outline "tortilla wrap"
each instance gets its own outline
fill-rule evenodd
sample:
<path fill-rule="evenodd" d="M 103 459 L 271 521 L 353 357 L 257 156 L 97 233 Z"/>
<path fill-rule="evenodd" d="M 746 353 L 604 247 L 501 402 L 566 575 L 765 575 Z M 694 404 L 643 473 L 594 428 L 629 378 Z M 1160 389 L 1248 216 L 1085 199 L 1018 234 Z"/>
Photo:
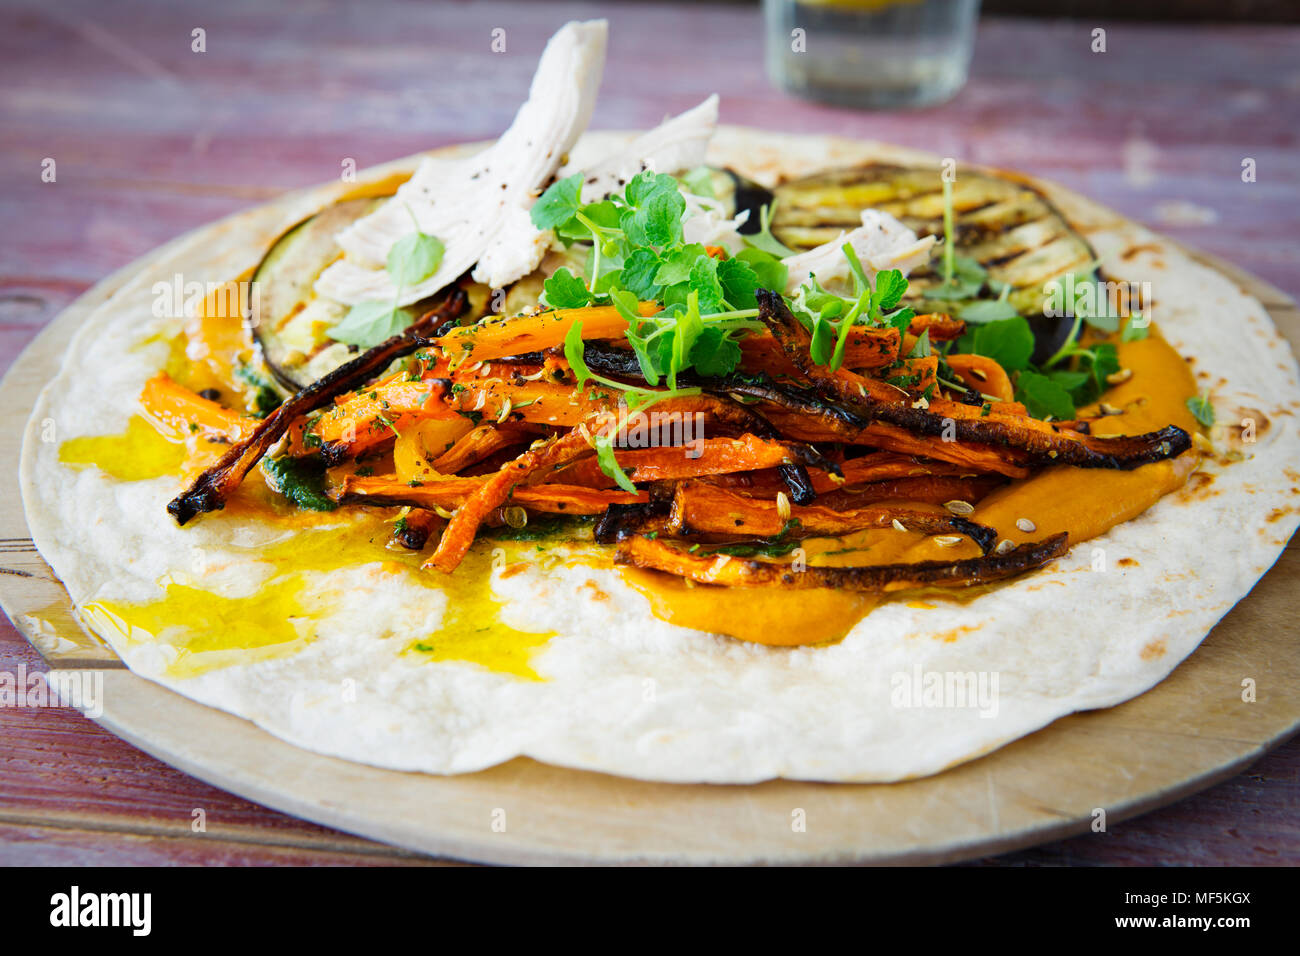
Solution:
<path fill-rule="evenodd" d="M 1073 711 L 1114 705 L 1147 690 L 1167 675 L 1272 565 L 1298 524 L 1300 386 L 1295 358 L 1259 302 L 1156 235 L 1059 186 L 1033 181 L 1093 244 L 1110 278 L 1151 282 L 1159 330 L 1192 365 L 1224 422 L 1257 421 L 1256 442 L 1234 445 L 1243 459 L 1207 458 L 1200 479 L 1048 567 L 966 602 L 884 603 L 837 644 L 791 648 L 765 646 L 680 628 L 652 616 L 647 599 L 611 568 L 513 562 L 489 572 L 503 623 L 538 635 L 527 664 L 541 680 L 409 653 L 410 644 L 436 633 L 458 589 L 439 592 L 443 580 L 383 560 L 303 572 L 295 613 L 299 638 L 271 654 L 231 652 L 198 672 L 177 668 L 177 649 L 165 641 L 133 640 L 99 628 L 132 670 L 199 702 L 234 713 L 305 749 L 388 768 L 436 773 L 467 773 L 522 755 L 555 764 L 659 781 L 745 783 L 774 778 L 880 783 L 924 775 L 981 755 Z M 179 528 L 163 509 L 180 485 L 177 476 L 129 482 L 59 462 L 60 443 L 73 437 L 122 434 L 136 408 L 141 384 L 163 366 L 179 320 L 152 315 L 156 281 L 224 282 L 251 270 L 277 235 L 350 189 L 338 184 L 300 192 L 200 230 L 122 287 L 86 320 L 57 376 L 39 396 L 25 439 L 20 478 L 32 537 L 77 605 L 157 601 L 168 577 L 236 598 L 255 594 L 275 569 L 259 556 L 291 535 L 283 525 L 230 511 Z M 721 127 L 709 158 L 765 183 L 871 160 L 938 163 L 935 157 L 882 145 Z M 924 674 L 969 674 L 996 678 L 996 694 L 985 707 L 900 706 L 899 695 L 920 687 Z M 603 133 L 584 136 L 573 162 L 607 153 L 625 135 Z M 416 165 L 413 157 L 363 174 L 376 179 Z"/>

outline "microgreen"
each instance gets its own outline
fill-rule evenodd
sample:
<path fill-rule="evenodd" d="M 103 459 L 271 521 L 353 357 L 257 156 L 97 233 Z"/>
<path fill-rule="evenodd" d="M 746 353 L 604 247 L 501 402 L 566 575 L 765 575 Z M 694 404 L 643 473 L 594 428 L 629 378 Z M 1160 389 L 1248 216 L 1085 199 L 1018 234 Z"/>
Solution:
<path fill-rule="evenodd" d="M 371 348 L 406 329 L 416 319 L 411 310 L 397 306 L 405 289 L 423 282 L 435 274 L 441 264 L 445 250 L 443 242 L 436 237 L 422 232 L 411 210 L 406 208 L 417 228 L 393 245 L 387 256 L 386 270 L 397 291 L 392 302 L 366 301 L 354 305 L 339 323 L 332 327 L 327 334 L 336 341 L 364 348 Z"/>

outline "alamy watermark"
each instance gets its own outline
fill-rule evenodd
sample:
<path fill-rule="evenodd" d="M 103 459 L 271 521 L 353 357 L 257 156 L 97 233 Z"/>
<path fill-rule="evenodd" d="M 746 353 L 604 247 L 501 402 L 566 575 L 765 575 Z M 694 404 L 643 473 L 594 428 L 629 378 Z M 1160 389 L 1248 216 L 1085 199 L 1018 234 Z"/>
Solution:
<path fill-rule="evenodd" d="M 1072 272 L 1061 279 L 1053 279 L 1044 284 L 1043 314 L 1048 317 L 1072 317 L 1080 315 L 1085 317 L 1107 315 L 1116 316 L 1131 315 L 1131 324 L 1139 329 L 1149 326 L 1152 320 L 1153 295 L 1150 282 L 1138 282 L 1107 280 L 1077 279 Z"/>
<path fill-rule="evenodd" d="M 899 671 L 891 676 L 891 705 L 899 709 L 908 708 L 963 709 L 977 710 L 981 718 L 997 717 L 999 692 L 999 671 L 925 671 L 919 663 L 914 665 L 911 672 Z"/>
<path fill-rule="evenodd" d="M 93 719 L 103 715 L 103 672 L 98 670 L 75 670 L 27 671 L 25 664 L 20 664 L 16 671 L 0 671 L 0 708 L 28 708 L 73 707 Z"/>

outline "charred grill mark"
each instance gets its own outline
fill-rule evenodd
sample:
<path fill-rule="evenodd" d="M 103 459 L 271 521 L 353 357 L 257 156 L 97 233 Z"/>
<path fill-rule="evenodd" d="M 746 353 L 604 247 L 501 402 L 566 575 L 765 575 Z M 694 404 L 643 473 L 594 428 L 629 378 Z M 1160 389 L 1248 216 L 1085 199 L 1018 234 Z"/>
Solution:
<path fill-rule="evenodd" d="M 833 588 L 866 592 L 879 592 L 924 587 L 968 587 L 998 582 L 1041 567 L 1068 551 L 1068 535 L 1064 532 L 1037 543 L 1026 544 L 1008 552 L 951 562 L 931 561 L 915 563 L 858 567 L 830 567 L 808 566 L 798 572 L 789 565 L 734 557 L 690 554 L 662 542 L 632 535 L 621 541 L 615 558 L 618 563 L 666 572 L 702 583 L 736 587 Z"/>
<path fill-rule="evenodd" d="M 228 498 L 257 463 L 285 434 L 292 423 L 303 415 L 315 410 L 376 375 L 393 361 L 422 347 L 424 334 L 459 316 L 466 306 L 467 296 L 457 288 L 440 307 L 425 314 L 404 331 L 337 368 L 289 398 L 263 420 L 248 438 L 232 446 L 217 462 L 202 473 L 187 490 L 168 503 L 167 510 L 179 524 L 183 525 L 199 514 L 221 509 Z"/>

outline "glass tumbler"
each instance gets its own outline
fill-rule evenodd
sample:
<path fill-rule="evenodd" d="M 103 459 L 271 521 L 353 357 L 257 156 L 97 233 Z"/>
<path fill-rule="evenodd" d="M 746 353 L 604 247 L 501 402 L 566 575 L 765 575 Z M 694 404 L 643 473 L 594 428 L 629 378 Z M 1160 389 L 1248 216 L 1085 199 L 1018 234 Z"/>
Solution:
<path fill-rule="evenodd" d="M 841 106 L 884 109 L 927 106 L 948 100 L 966 83 L 980 0 L 763 0 L 768 73 L 774 85 L 792 94 Z"/>

